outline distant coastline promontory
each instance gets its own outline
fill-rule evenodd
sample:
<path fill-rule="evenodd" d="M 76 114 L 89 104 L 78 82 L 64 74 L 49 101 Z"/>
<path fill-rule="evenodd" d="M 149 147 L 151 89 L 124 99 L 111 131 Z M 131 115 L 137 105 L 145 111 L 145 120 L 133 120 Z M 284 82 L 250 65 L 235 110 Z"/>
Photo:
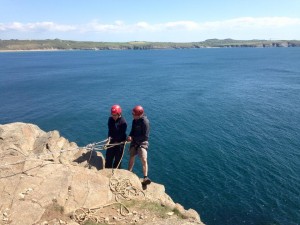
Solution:
<path fill-rule="evenodd" d="M 0 38 L 0 51 L 12 51 L 49 50 L 139 50 L 162 49 L 178 49 L 201 48 L 226 48 L 247 47 L 260 48 L 283 47 L 300 47 L 300 40 L 245 40 L 223 39 L 210 39 L 200 42 L 189 42 L 185 43 L 169 42 L 147 42 L 143 41 L 121 42 L 102 42 L 80 41 L 75 41 L 55 39 L 37 40 L 17 40 L 19 39 L 1 40 Z"/>

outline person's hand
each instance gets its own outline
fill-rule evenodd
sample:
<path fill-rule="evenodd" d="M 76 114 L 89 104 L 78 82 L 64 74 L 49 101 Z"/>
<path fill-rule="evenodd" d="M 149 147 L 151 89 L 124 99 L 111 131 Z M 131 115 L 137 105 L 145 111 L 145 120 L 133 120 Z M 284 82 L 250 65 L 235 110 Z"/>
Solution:
<path fill-rule="evenodd" d="M 127 139 L 128 142 L 131 142 L 132 141 L 132 137 L 130 136 L 128 136 Z"/>

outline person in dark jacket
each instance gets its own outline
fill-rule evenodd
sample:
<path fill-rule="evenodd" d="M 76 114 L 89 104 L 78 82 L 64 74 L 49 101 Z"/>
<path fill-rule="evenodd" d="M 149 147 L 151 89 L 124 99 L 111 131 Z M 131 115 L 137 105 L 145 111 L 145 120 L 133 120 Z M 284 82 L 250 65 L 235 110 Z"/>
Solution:
<path fill-rule="evenodd" d="M 120 106 L 118 105 L 113 105 L 111 108 L 111 115 L 108 120 L 108 137 L 110 141 L 110 144 L 118 143 L 123 142 L 126 140 L 126 133 L 127 125 L 126 121 L 124 117 L 122 117 L 122 110 Z M 118 166 L 119 170 L 121 167 L 121 162 L 120 162 L 122 157 L 124 148 L 124 144 L 120 144 L 122 145 L 117 145 L 107 149 L 106 152 L 106 157 L 105 168 L 115 168 Z"/>
<path fill-rule="evenodd" d="M 132 111 L 133 118 L 131 131 L 127 139 L 127 141 L 131 141 L 129 152 L 130 150 L 130 156 L 128 170 L 132 171 L 134 164 L 135 160 L 135 156 L 138 155 L 142 163 L 144 179 L 142 183 L 143 185 L 147 185 L 151 183 L 151 181 L 148 177 L 148 173 L 147 152 L 149 144 L 148 140 L 149 138 L 150 125 L 149 121 L 144 113 L 144 110 L 142 106 L 135 106 Z"/>

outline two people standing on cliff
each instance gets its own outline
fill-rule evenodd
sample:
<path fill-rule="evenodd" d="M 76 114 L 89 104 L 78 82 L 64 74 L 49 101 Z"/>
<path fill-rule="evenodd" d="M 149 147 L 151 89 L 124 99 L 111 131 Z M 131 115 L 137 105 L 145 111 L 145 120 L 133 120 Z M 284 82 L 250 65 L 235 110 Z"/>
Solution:
<path fill-rule="evenodd" d="M 133 118 L 131 130 L 129 135 L 126 139 L 126 135 L 127 124 L 125 119 L 122 115 L 122 108 L 118 105 L 113 105 L 111 108 L 111 115 L 108 121 L 108 137 L 112 143 L 124 142 L 126 140 L 130 143 L 131 141 L 129 150 L 130 156 L 128 168 L 129 171 L 132 171 L 134 164 L 135 160 L 135 156 L 138 155 L 141 161 L 143 169 L 143 173 L 144 177 L 142 184 L 147 185 L 151 183 L 151 181 L 148 177 L 148 171 L 147 152 L 149 145 L 148 139 L 149 141 L 150 124 L 148 119 L 144 112 L 143 107 L 139 105 L 134 107 L 132 110 L 132 114 Z M 124 144 L 120 144 L 108 149 L 106 153 L 106 159 L 105 168 L 121 168 L 121 159 L 123 154 L 124 148 Z"/>

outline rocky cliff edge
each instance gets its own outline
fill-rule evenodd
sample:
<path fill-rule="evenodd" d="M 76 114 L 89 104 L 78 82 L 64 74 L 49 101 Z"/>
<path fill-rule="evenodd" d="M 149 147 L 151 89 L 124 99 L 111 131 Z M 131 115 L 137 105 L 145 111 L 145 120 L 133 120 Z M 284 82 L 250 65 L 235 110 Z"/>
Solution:
<path fill-rule="evenodd" d="M 192 209 L 186 210 L 179 204 L 175 203 L 165 192 L 164 186 L 153 182 L 145 189 L 136 175 L 126 170 L 119 170 L 103 169 L 105 159 L 100 152 L 92 152 L 85 148 L 79 148 L 76 143 L 70 142 L 60 135 L 58 131 L 45 132 L 35 125 L 23 123 L 13 123 L 0 126 L 0 224 L 18 224 L 22 225 L 33 224 L 70 224 L 74 225 L 79 224 L 161 224 L 183 225 L 203 224 L 197 212 Z"/>

